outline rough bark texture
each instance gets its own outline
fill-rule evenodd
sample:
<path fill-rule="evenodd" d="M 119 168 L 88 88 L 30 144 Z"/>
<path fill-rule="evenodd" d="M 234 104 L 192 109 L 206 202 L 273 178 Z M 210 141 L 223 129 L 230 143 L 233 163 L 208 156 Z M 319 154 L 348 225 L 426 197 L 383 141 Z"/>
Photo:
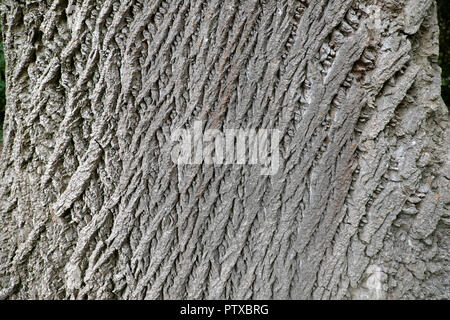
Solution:
<path fill-rule="evenodd" d="M 2 0 L 2 14 L 7 64 L 7 107 L 0 175 L 0 298 L 214 299 L 219 298 L 315 299 L 450 298 L 449 279 L 449 178 L 449 116 L 440 96 L 440 70 L 436 63 L 438 54 L 436 8 L 433 0 L 246 0 L 242 1 L 136 0 Z M 195 120 L 204 119 L 206 128 L 277 128 L 282 131 L 280 171 L 274 176 L 261 176 L 253 166 L 232 165 L 216 166 L 199 165 L 177 166 L 170 160 L 171 132 L 176 128 L 189 128 Z"/>

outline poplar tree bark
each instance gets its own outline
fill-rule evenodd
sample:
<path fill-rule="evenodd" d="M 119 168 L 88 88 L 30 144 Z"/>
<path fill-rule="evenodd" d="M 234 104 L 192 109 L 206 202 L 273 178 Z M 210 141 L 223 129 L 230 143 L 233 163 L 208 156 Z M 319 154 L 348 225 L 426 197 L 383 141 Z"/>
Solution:
<path fill-rule="evenodd" d="M 3 148 L 0 163 L 0 299 L 449 299 L 450 147 L 448 110 L 441 98 L 436 5 L 434 0 L 224 0 L 2 0 L 1 11 L 7 66 L 7 101 Z M 205 129 L 252 128 L 281 130 L 280 167 L 276 175 L 262 176 L 253 165 L 175 165 L 171 159 L 171 133 L 178 128 L 191 128 L 196 120 L 203 120 Z"/>

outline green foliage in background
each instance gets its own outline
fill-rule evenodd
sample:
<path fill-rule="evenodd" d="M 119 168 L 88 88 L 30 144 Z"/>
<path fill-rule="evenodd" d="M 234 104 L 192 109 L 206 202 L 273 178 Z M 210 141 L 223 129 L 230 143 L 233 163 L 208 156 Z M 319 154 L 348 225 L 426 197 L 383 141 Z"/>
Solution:
<path fill-rule="evenodd" d="M 3 47 L 3 43 L 0 43 L 0 112 L 3 113 L 6 100 L 5 99 L 5 91 L 6 87 L 5 78 L 5 63 Z"/>
<path fill-rule="evenodd" d="M 3 46 L 2 37 L 0 36 L 0 143 L 2 142 L 3 134 L 3 123 L 5 108 L 6 100 L 5 93 L 6 89 L 5 74 L 5 62 Z M 0 24 L 0 35 L 3 35 L 2 34 L 2 29 Z"/>
<path fill-rule="evenodd" d="M 438 11 L 440 27 L 440 52 L 439 63 L 442 69 L 442 96 L 447 106 L 450 106 L 450 0 L 438 0 Z"/>

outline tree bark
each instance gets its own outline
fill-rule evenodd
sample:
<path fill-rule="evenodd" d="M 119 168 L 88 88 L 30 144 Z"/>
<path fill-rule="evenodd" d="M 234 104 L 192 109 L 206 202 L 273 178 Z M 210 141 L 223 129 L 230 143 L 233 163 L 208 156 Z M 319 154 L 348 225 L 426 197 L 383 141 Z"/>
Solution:
<path fill-rule="evenodd" d="M 436 4 L 431 0 L 246 0 L 242 1 L 88 0 L 4 0 L 1 8 L 7 66 L 7 103 L 0 173 L 0 298 L 29 299 L 450 299 L 449 278 L 450 213 L 449 116 L 441 97 Z M 275 175 L 263 175 L 251 165 L 176 165 L 171 159 L 171 135 L 176 128 L 190 128 L 201 119 L 205 129 L 251 128 L 280 130 L 280 168 Z"/>

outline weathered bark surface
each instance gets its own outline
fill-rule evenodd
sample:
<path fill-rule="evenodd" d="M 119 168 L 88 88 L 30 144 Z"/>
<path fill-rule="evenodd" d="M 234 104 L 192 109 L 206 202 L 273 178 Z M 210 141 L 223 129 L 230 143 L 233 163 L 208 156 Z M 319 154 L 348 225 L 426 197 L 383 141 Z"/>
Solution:
<path fill-rule="evenodd" d="M 111 0 L 2 0 L 2 14 L 7 62 L 7 107 L 4 144 L 0 165 L 0 298 L 96 298 L 141 299 L 202 298 L 347 299 L 370 298 L 449 298 L 449 202 L 449 115 L 440 97 L 440 70 L 436 63 L 438 54 L 438 31 L 434 0 L 285 0 L 203 1 Z M 177 166 L 170 160 L 171 132 L 176 128 L 187 128 L 202 118 L 207 128 L 277 128 L 282 131 L 280 171 L 274 176 L 261 176 L 253 166 Z"/>

